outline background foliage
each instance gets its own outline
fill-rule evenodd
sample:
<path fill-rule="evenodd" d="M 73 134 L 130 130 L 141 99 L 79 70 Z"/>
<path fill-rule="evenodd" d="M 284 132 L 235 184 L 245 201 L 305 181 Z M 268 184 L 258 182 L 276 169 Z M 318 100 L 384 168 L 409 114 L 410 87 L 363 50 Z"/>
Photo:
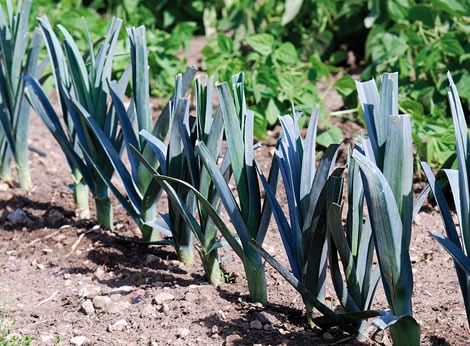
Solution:
<path fill-rule="evenodd" d="M 353 92 L 354 84 L 348 73 L 361 74 L 361 80 L 375 77 L 386 71 L 399 71 L 400 93 L 400 110 L 412 114 L 413 136 L 419 156 L 436 167 L 449 166 L 454 162 L 452 147 L 453 132 L 444 94 L 445 71 L 451 70 L 466 110 L 470 100 L 470 84 L 469 1 L 417 0 L 354 0 L 350 1 L 318 0 L 268 0 L 264 1 L 230 0 L 187 1 L 113 0 L 51 1 L 39 0 L 34 2 L 33 10 L 39 15 L 46 13 L 54 22 L 65 22 L 79 41 L 85 45 L 81 16 L 86 17 L 92 37 L 104 36 L 109 17 L 115 15 L 124 19 L 126 25 L 146 25 L 151 79 L 151 91 L 154 96 L 169 97 L 174 83 L 174 75 L 186 69 L 185 51 L 193 37 L 203 35 L 208 37 L 207 44 L 202 51 L 201 68 L 222 82 L 241 70 L 245 71 L 247 99 L 254 106 L 257 137 L 263 137 L 265 129 L 275 125 L 278 115 L 289 112 L 291 102 L 309 113 L 313 104 L 321 107 L 320 118 L 323 130 L 330 132 L 327 138 L 337 140 L 341 133 L 330 128 L 328 122 L 322 120 L 328 112 L 322 102 L 329 94 L 319 94 L 316 83 L 322 80 L 330 82 L 329 75 L 339 73 L 345 76 L 333 85 L 344 99 L 346 109 L 357 109 L 357 99 Z M 115 73 L 119 75 L 125 67 L 125 59 L 116 58 Z M 125 53 L 127 42 L 123 33 L 117 50 Z M 326 140 L 319 145 L 326 146 L 332 142 Z"/>

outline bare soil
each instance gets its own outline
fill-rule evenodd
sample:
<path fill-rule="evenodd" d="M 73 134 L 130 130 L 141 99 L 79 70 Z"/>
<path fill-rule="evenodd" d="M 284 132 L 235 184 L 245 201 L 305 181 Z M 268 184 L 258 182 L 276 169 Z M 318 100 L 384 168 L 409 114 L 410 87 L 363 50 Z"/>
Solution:
<path fill-rule="evenodd" d="M 85 220 L 75 216 L 72 194 L 67 185 L 71 183 L 68 167 L 61 151 L 38 118 L 33 115 L 30 138 L 31 144 L 47 153 L 47 158 L 31 153 L 31 165 L 34 187 L 30 192 L 0 183 L 0 308 L 7 321 L 16 321 L 12 329 L 19 335 L 33 335 L 33 345 L 70 345 L 266 345 L 389 344 L 388 335 L 371 327 L 371 338 L 360 344 L 336 328 L 326 331 L 309 328 L 306 323 L 302 300 L 297 292 L 270 267 L 266 267 L 270 304 L 250 304 L 242 264 L 230 250 L 224 266 L 229 282 L 216 289 L 206 283 L 198 257 L 193 266 L 184 266 L 178 262 L 171 247 L 149 248 L 117 242 L 115 236 L 139 236 L 139 231 L 120 206 L 115 202 L 115 233 L 97 227 L 93 219 Z M 428 203 L 415 220 L 411 248 L 414 278 L 414 315 L 422 327 L 422 345 L 470 345 L 470 336 L 462 298 L 451 259 L 428 234 L 430 230 L 443 232 L 439 212 Z M 286 256 L 273 219 L 264 247 L 287 265 Z M 265 167 L 271 159 L 274 139 L 270 137 L 257 154 L 257 159 Z M 347 136 L 359 131 L 355 123 L 336 120 Z M 378 309 L 387 309 L 383 291 L 379 289 L 374 306 Z M 9 217 L 18 210 L 24 211 L 24 218 L 16 223 L 9 221 Z M 328 298 L 334 308 L 338 304 L 331 284 L 328 288 Z"/>

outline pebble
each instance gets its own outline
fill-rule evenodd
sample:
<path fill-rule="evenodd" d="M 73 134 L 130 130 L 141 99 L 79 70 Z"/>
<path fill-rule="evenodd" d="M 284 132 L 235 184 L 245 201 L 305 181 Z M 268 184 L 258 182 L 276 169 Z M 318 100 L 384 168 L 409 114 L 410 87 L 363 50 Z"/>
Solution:
<path fill-rule="evenodd" d="M 165 261 L 161 258 L 155 255 L 151 254 L 150 254 L 145 258 L 144 263 L 147 265 L 153 264 L 154 263 L 159 264 L 163 264 L 164 262 Z"/>
<path fill-rule="evenodd" d="M 87 285 L 81 289 L 79 293 L 80 297 L 87 298 L 93 298 L 97 296 L 101 293 L 101 289 L 99 286 L 91 285 Z"/>
<path fill-rule="evenodd" d="M 168 314 L 170 310 L 169 306 L 166 304 L 162 304 L 162 309 L 163 313 Z"/>
<path fill-rule="evenodd" d="M 105 277 L 106 273 L 102 267 L 98 267 L 94 273 L 93 275 L 96 280 L 100 281 L 105 279 Z"/>
<path fill-rule="evenodd" d="M 190 330 L 186 328 L 178 328 L 175 334 L 176 336 L 180 338 L 184 338 L 190 334 Z"/>
<path fill-rule="evenodd" d="M 261 322 L 262 321 L 256 320 L 250 322 L 250 329 L 256 329 L 258 330 L 263 329 L 263 326 Z"/>
<path fill-rule="evenodd" d="M 153 301 L 157 304 L 162 304 L 167 301 L 173 300 L 175 299 L 174 295 L 170 294 L 170 293 L 163 292 L 158 294 L 153 298 Z"/>
<path fill-rule="evenodd" d="M 125 301 L 118 301 L 111 303 L 108 307 L 107 311 L 112 314 L 115 314 L 120 312 L 124 310 L 129 306 L 130 306 L 130 303 Z"/>
<path fill-rule="evenodd" d="M 225 344 L 228 346 L 234 346 L 238 344 L 238 343 L 242 341 L 242 338 L 237 334 L 230 334 L 232 335 L 228 335 L 225 340 Z"/>
<path fill-rule="evenodd" d="M 70 339 L 70 343 L 77 346 L 80 346 L 86 343 L 89 340 L 84 336 L 76 336 Z"/>
<path fill-rule="evenodd" d="M 128 326 L 128 322 L 126 320 L 122 319 L 121 319 L 112 324 L 111 323 L 108 327 L 108 331 L 111 332 L 118 331 L 122 331 Z"/>
<path fill-rule="evenodd" d="M 334 339 L 333 335 L 331 333 L 327 332 L 325 332 L 322 336 L 323 339 L 326 340 L 330 341 Z"/>
<path fill-rule="evenodd" d="M 87 315 L 92 315 L 90 314 L 94 313 L 95 309 L 91 300 L 87 299 L 81 304 L 81 308 L 80 310 Z"/>
<path fill-rule="evenodd" d="M 156 310 L 154 306 L 150 304 L 148 304 L 142 307 L 140 315 L 142 318 L 149 317 L 155 314 Z"/>
<path fill-rule="evenodd" d="M 107 296 L 97 296 L 93 298 L 93 304 L 95 309 L 107 310 L 109 306 L 111 303 L 111 298 Z"/>
<path fill-rule="evenodd" d="M 195 295 L 197 294 L 191 292 L 187 292 L 185 295 L 184 300 L 188 302 L 194 302 L 198 300 L 198 295 Z"/>
<path fill-rule="evenodd" d="M 25 212 L 24 211 L 20 209 L 16 209 L 16 210 L 8 214 L 6 218 L 9 221 L 13 224 L 22 224 L 27 223 L 29 219 Z"/>

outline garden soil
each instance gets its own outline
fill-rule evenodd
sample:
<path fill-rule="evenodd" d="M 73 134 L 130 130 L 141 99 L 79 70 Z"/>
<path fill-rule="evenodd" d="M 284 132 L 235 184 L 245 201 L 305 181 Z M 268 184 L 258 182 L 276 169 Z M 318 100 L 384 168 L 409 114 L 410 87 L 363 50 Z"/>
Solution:
<path fill-rule="evenodd" d="M 85 219 L 76 213 L 70 188 L 71 177 L 63 154 L 37 116 L 33 114 L 31 122 L 30 144 L 48 154 L 44 157 L 31 152 L 31 166 L 34 188 L 27 192 L 0 182 L 0 318 L 2 325 L 11 325 L 13 334 L 34 336 L 33 345 L 312 345 L 348 344 L 355 345 L 390 345 L 388 334 L 370 327 L 370 338 L 359 343 L 337 328 L 326 330 L 307 327 L 301 296 L 267 264 L 266 271 L 269 292 L 269 303 L 265 305 L 250 303 L 242 263 L 230 250 L 223 251 L 227 283 L 218 288 L 207 285 L 197 254 L 195 264 L 186 266 L 178 262 L 171 247 L 151 248 L 120 242 L 116 236 L 140 238 L 137 227 L 115 200 L 115 231 L 111 232 L 96 226 L 93 217 Z M 415 220 L 410 251 L 414 276 L 413 313 L 421 327 L 422 345 L 470 345 L 470 336 L 463 303 L 452 260 L 430 236 L 429 231 L 443 232 L 439 212 L 432 205 L 426 204 Z M 275 223 L 272 219 L 264 247 L 286 266 L 287 260 Z M 277 131 L 274 130 L 256 153 L 256 158 L 265 170 L 271 160 Z M 355 123 L 336 119 L 336 125 L 342 127 L 346 137 L 361 130 Z M 373 308 L 387 309 L 383 291 L 380 287 Z M 339 306 L 330 284 L 327 289 L 327 304 L 334 308 Z M 159 210 L 164 212 L 165 204 Z"/>

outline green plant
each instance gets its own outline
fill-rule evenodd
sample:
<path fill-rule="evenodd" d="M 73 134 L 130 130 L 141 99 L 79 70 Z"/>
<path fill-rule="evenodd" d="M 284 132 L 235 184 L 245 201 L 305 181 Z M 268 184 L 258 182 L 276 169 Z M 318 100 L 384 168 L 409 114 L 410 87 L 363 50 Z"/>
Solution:
<path fill-rule="evenodd" d="M 14 333 L 12 329 L 16 321 L 8 322 L 6 314 L 2 314 L 4 315 L 0 318 L 0 346 L 28 346 L 35 340 L 31 335 L 21 336 Z"/>
<path fill-rule="evenodd" d="M 231 37 L 223 34 L 219 34 L 208 42 L 202 51 L 203 56 L 202 67 L 214 74 L 221 80 L 227 80 L 234 72 L 244 70 L 246 75 L 246 99 L 253 107 L 255 114 L 255 136 L 262 139 L 266 134 L 266 128 L 277 123 L 279 115 L 283 109 L 287 109 L 291 103 L 295 103 L 299 109 L 311 109 L 314 104 L 321 104 L 321 118 L 323 125 L 328 126 L 326 119 L 327 111 L 322 102 L 326 96 L 327 92 L 320 96 L 315 82 L 319 81 L 324 77 L 329 79 L 331 71 L 338 71 L 333 67 L 323 64 L 317 55 L 312 55 L 307 62 L 303 62 L 294 45 L 289 42 L 280 42 L 272 35 L 267 32 L 246 37 Z M 343 133 L 332 131 L 333 140 L 321 142 L 327 146 L 333 141 L 340 141 Z M 301 125 L 305 125 L 304 118 Z"/>
<path fill-rule="evenodd" d="M 456 270 L 463 298 L 468 320 L 470 321 L 470 259 L 468 255 L 470 248 L 470 220 L 469 209 L 470 201 L 469 178 L 469 154 L 468 149 L 469 141 L 467 125 L 457 89 L 449 72 L 448 75 L 450 86 L 447 91 L 448 99 L 455 130 L 455 138 L 457 157 L 458 169 L 446 170 L 447 177 L 450 184 L 457 214 L 459 222 L 460 234 L 458 233 L 445 197 L 428 164 L 422 161 L 422 166 L 430 185 L 439 208 L 447 237 L 437 233 L 432 233 L 433 237 L 447 250 L 454 260 Z"/>
<path fill-rule="evenodd" d="M 71 168 L 74 181 L 74 197 L 78 208 L 88 208 L 88 190 L 85 185 L 89 188 L 95 199 L 98 223 L 109 228 L 113 228 L 113 216 L 108 187 L 90 161 L 98 162 L 101 170 L 107 178 L 112 176 L 114 169 L 100 145 L 99 140 L 89 128 L 86 123 L 86 116 L 92 117 L 103 130 L 120 153 L 124 141 L 118 125 L 114 107 L 108 107 L 108 99 L 110 94 L 107 82 L 111 77 L 112 64 L 117 38 L 122 21 L 118 19 L 111 21 L 107 34 L 95 53 L 95 49 L 85 25 L 85 29 L 88 39 L 88 51 L 82 56 L 75 42 L 69 33 L 63 26 L 58 26 L 65 38 L 62 49 L 58 38 L 51 27 L 47 17 L 43 16 L 38 20 L 45 39 L 51 62 L 53 67 L 56 89 L 63 120 L 63 125 L 44 91 L 34 77 L 24 77 L 30 90 L 29 99 L 35 110 L 40 116 L 63 150 Z M 120 97 L 124 95 L 130 73 L 125 73 L 118 84 Z"/>
<path fill-rule="evenodd" d="M 159 184 L 153 180 L 151 175 L 146 168 L 142 166 L 131 150 L 132 145 L 155 168 L 158 164 L 158 158 L 143 138 L 139 139 L 137 132 L 142 131 L 151 131 L 154 135 L 163 140 L 166 136 L 173 116 L 175 106 L 187 91 L 196 72 L 196 68 L 189 68 L 185 74 L 177 76 L 175 92 L 170 101 L 163 109 L 156 123 L 153 124 L 150 106 L 148 61 L 147 56 L 146 31 L 144 27 L 127 29 L 130 44 L 132 80 L 132 93 L 131 103 L 127 110 L 124 105 L 124 94 L 121 83 L 108 80 L 109 91 L 116 114 L 122 132 L 122 139 L 126 150 L 130 168 L 126 166 L 121 156 L 121 147 L 116 147 L 113 143 L 114 139 L 100 125 L 95 118 L 81 109 L 79 113 L 87 127 L 97 141 L 96 145 L 111 163 L 120 179 L 127 196 L 122 193 L 111 180 L 111 176 L 103 169 L 102 163 L 103 157 L 87 155 L 89 162 L 140 228 L 144 241 L 150 242 L 159 241 L 158 223 L 154 222 L 156 218 L 156 205 L 161 194 L 161 190 Z"/>
<path fill-rule="evenodd" d="M 11 0 L 6 0 L 6 14 L 3 6 L 0 6 L 0 58 L 1 62 L 0 69 L 0 178 L 8 181 L 12 181 L 11 162 L 14 157 L 18 173 L 20 187 L 30 189 L 32 184 L 28 160 L 28 131 L 30 108 L 24 93 L 24 80 L 20 78 L 24 74 L 39 77 L 42 69 L 37 66 L 42 42 L 40 32 L 35 30 L 31 39 L 28 30 L 28 22 L 32 4 L 32 0 L 25 0 L 24 5 L 21 0 L 16 3 L 16 13 Z"/>
<path fill-rule="evenodd" d="M 330 271 L 335 291 L 341 304 L 347 313 L 352 313 L 370 310 L 372 305 L 375 293 L 380 277 L 379 265 L 373 265 L 374 247 L 371 224 L 367 217 L 364 223 L 364 190 L 361 179 L 359 167 L 353 158 L 349 154 L 348 165 L 347 196 L 347 216 L 344 228 L 342 222 L 342 205 L 337 202 L 332 203 L 328 208 L 329 256 Z M 359 320 L 357 324 L 360 338 L 367 337 L 367 323 Z M 342 176 L 335 185 L 343 186 Z M 342 266 L 342 272 L 339 263 L 340 261 Z"/>
<path fill-rule="evenodd" d="M 464 104 L 470 104 L 470 91 L 468 87 L 470 79 L 470 55 L 467 53 L 469 49 L 470 20 L 468 16 L 470 6 L 469 2 L 431 0 L 423 1 L 411 0 L 407 1 L 372 1 L 371 13 L 366 20 L 366 25 L 371 28 L 365 43 L 365 57 L 368 64 L 361 77 L 366 79 L 383 72 L 392 70 L 400 72 L 400 92 L 402 100 L 400 108 L 413 116 L 413 138 L 419 154 L 433 167 L 452 166 L 447 161 L 452 156 L 453 135 L 448 112 L 444 90 L 445 74 L 446 70 L 452 70 Z"/>
<path fill-rule="evenodd" d="M 363 145 L 356 145 L 352 156 L 360 169 L 374 243 L 385 293 L 391 311 L 372 322 L 381 329 L 389 326 L 394 344 L 401 345 L 420 345 L 420 326 L 412 316 L 412 303 L 413 279 L 409 254 L 413 213 L 413 154 L 410 115 L 398 115 L 398 78 L 397 73 L 390 74 L 386 73 L 382 76 L 380 96 L 374 80 L 362 83 L 357 82 L 359 98 L 363 110 L 369 139 L 364 140 Z"/>
<path fill-rule="evenodd" d="M 250 239 L 255 238 L 259 243 L 263 242 L 271 214 L 271 209 L 268 203 L 261 204 L 261 194 L 256 173 L 253 149 L 253 139 L 254 113 L 246 108 L 246 101 L 244 91 L 244 74 L 241 73 L 232 77 L 232 83 L 234 96 L 232 96 L 227 83 L 218 84 L 217 87 L 227 143 L 227 151 L 230 158 L 229 162 L 235 183 L 238 194 L 238 203 L 231 190 L 227 179 L 218 165 L 211 151 L 203 141 L 196 143 L 196 152 L 210 176 L 238 236 L 236 236 L 229 230 L 226 224 L 221 218 L 216 207 L 192 185 L 178 179 L 161 175 L 153 170 L 154 178 L 160 181 L 168 181 L 183 185 L 192 191 L 205 211 L 216 225 L 225 239 L 242 261 L 247 278 L 250 296 L 253 301 L 264 303 L 268 300 L 266 281 L 263 262 L 259 254 L 249 245 Z M 273 189 L 277 184 L 277 169 L 272 166 L 269 181 Z"/>
<path fill-rule="evenodd" d="M 336 201 L 340 198 L 341 192 L 328 194 L 326 186 L 336 160 L 339 144 L 332 144 L 328 148 L 315 169 L 315 154 L 316 137 L 319 109 L 315 108 L 310 120 L 305 141 L 300 134 L 299 119 L 301 114 L 293 108 L 292 115 L 281 116 L 280 120 L 283 130 L 277 145 L 274 160 L 277 160 L 285 189 L 289 211 L 290 223 L 287 219 L 280 204 L 265 178 L 260 169 L 258 170 L 266 192 L 267 200 L 271 205 L 288 258 L 293 274 L 298 281 L 322 303 L 324 299 L 326 286 L 327 262 L 328 255 L 326 214 L 329 203 Z M 312 323 L 312 314 L 313 308 L 308 299 L 303 298 L 306 305 L 308 322 Z M 343 170 L 338 170 L 333 175 L 341 175 Z"/>
<path fill-rule="evenodd" d="M 175 180 L 190 183 L 214 208 L 218 212 L 221 206 L 220 198 L 207 169 L 200 160 L 196 158 L 195 147 L 195 142 L 200 142 L 205 144 L 212 158 L 216 162 L 220 154 L 223 131 L 223 122 L 220 107 L 216 112 L 214 118 L 212 113 L 213 91 L 213 77 L 203 85 L 198 77 L 195 82 L 196 96 L 196 118 L 190 117 L 187 107 L 189 100 L 181 100 L 181 110 L 177 110 L 172 122 L 171 138 L 167 150 L 167 156 L 162 150 L 166 146 L 148 133 L 141 133 L 151 144 L 158 157 L 167 157 L 160 165 L 160 174 L 168 176 Z M 169 206 L 168 229 L 177 237 L 185 231 L 185 227 L 193 232 L 198 242 L 198 250 L 207 279 L 212 284 L 218 287 L 223 281 L 223 277 L 219 267 L 218 250 L 223 244 L 222 240 L 217 238 L 217 226 L 201 204 L 184 184 L 163 180 L 158 180 L 169 196 Z M 225 155 L 222 174 L 227 181 L 230 176 L 228 161 L 229 155 Z M 159 175 L 157 171 L 153 171 L 154 175 Z"/>

